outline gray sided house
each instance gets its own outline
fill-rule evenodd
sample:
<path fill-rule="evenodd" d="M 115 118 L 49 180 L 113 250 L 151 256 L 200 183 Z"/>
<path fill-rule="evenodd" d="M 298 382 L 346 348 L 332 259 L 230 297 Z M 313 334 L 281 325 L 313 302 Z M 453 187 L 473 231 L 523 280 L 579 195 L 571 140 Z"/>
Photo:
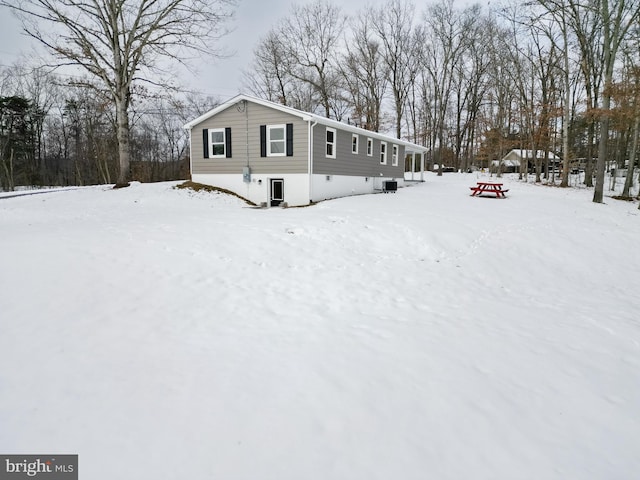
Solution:
<path fill-rule="evenodd" d="M 239 95 L 185 125 L 190 133 L 191 173 L 193 181 L 227 189 L 257 204 L 300 206 L 327 199 L 359 194 L 372 193 L 382 190 L 385 181 L 397 181 L 400 187 L 404 182 L 405 156 L 419 154 L 422 160 L 427 148 L 264 100 L 244 95 Z"/>

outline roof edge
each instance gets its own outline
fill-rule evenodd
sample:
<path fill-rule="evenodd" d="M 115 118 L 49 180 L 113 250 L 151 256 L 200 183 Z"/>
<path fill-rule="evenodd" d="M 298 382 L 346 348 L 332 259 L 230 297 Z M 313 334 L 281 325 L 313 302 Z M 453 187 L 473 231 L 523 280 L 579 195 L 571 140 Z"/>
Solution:
<path fill-rule="evenodd" d="M 238 94 L 230 99 L 193 120 L 183 125 L 183 129 L 190 129 L 196 125 L 242 101 L 248 101 L 262 105 L 266 107 L 273 108 L 299 117 L 306 121 L 311 120 L 311 114 L 283 105 L 255 97 L 244 94 Z"/>
<path fill-rule="evenodd" d="M 333 128 L 337 128 L 361 135 L 371 137 L 409 147 L 413 150 L 421 152 L 427 152 L 428 148 L 420 145 L 377 132 L 368 130 L 332 119 L 299 110 L 291 107 L 248 95 L 244 94 L 238 94 L 225 102 L 193 120 L 183 125 L 183 129 L 191 129 L 196 125 L 221 112 L 242 101 L 248 101 L 289 114 L 299 117 L 304 121 L 311 121 L 325 125 Z"/>

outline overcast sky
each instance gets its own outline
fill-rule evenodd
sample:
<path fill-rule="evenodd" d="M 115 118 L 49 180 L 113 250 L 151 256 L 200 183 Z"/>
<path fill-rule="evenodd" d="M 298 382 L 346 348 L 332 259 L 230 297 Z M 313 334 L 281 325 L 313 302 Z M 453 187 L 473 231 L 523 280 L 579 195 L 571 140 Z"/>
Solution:
<path fill-rule="evenodd" d="M 242 88 L 241 82 L 242 70 L 248 67 L 252 59 L 252 52 L 257 43 L 278 20 L 288 15 L 293 3 L 302 4 L 312 3 L 312 0 L 240 0 L 232 26 L 235 30 L 221 41 L 228 50 L 237 52 L 233 57 L 216 61 L 211 65 L 198 66 L 200 72 L 197 76 L 181 69 L 180 81 L 188 87 L 222 99 L 229 98 L 240 92 Z M 0 9 L 0 65 L 4 66 L 9 65 L 18 60 L 21 54 L 27 54 L 32 51 L 34 44 L 31 39 L 22 34 L 20 25 L 17 19 L 5 9 Z M 385 0 L 351 0 L 344 2 L 334 0 L 334 3 L 341 5 L 345 14 L 352 14 L 368 5 L 380 5 L 386 3 Z"/>

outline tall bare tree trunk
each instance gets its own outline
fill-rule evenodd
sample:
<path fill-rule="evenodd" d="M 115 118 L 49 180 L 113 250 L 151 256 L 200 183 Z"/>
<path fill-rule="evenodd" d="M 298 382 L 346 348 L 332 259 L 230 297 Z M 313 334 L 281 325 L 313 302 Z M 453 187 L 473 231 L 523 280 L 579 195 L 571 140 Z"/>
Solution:
<path fill-rule="evenodd" d="M 563 61 L 564 73 L 563 71 L 564 95 L 562 136 L 563 152 L 563 167 L 561 183 L 560 187 L 569 187 L 569 181 L 570 159 L 569 144 L 569 126 L 571 115 L 571 92 L 569 64 L 568 28 L 565 21 L 565 14 L 563 10 L 562 23 L 562 31 L 564 44 L 563 53 Z"/>
<path fill-rule="evenodd" d="M 629 163 L 625 184 L 623 189 L 622 196 L 626 197 L 630 197 L 630 190 L 633 183 L 634 167 L 635 160 L 637 152 L 638 140 L 638 136 L 640 128 L 640 117 L 636 117 L 634 121 L 633 131 L 632 146 L 630 154 Z"/>
<path fill-rule="evenodd" d="M 593 151 L 595 136 L 595 123 L 590 118 L 588 127 L 587 148 L 587 154 L 585 166 L 585 175 L 584 184 L 588 187 L 593 187 Z"/>
<path fill-rule="evenodd" d="M 15 185 L 13 167 L 13 162 L 14 150 L 15 149 L 11 148 L 8 162 L 8 166 L 6 162 L 2 161 L 3 169 L 5 170 L 5 174 L 7 182 L 8 191 L 15 191 Z"/>
<path fill-rule="evenodd" d="M 604 183 L 606 159 L 608 148 L 609 122 L 608 114 L 610 107 L 610 94 L 606 92 L 607 86 L 611 86 L 611 78 L 605 80 L 605 92 L 602 103 L 603 117 L 600 121 L 600 140 L 598 152 L 598 157 L 596 165 L 596 182 L 594 191 L 593 202 L 598 203 L 603 203 L 604 189 Z"/>
<path fill-rule="evenodd" d="M 128 182 L 130 173 L 130 130 L 128 114 L 128 102 L 127 100 L 128 94 L 116 97 L 116 112 L 117 134 L 118 143 L 119 169 L 118 176 L 115 187 L 118 188 L 129 186 Z"/>

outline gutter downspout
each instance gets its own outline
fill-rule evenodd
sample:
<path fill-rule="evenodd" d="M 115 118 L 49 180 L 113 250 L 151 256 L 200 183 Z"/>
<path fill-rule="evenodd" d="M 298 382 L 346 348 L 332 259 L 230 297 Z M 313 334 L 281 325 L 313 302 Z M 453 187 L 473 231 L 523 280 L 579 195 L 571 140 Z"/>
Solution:
<path fill-rule="evenodd" d="M 312 125 L 312 119 L 308 119 L 308 139 L 309 143 L 308 154 L 308 163 L 309 185 L 309 203 L 311 203 L 313 198 L 313 135 L 313 128 L 317 125 L 318 121 L 313 121 Z"/>
<path fill-rule="evenodd" d="M 249 122 L 248 103 L 244 98 L 241 102 L 244 108 L 245 117 L 245 121 L 246 139 L 245 137 L 246 143 L 246 157 L 247 167 L 250 167 L 249 140 Z"/>
<path fill-rule="evenodd" d="M 193 152 L 192 145 L 192 127 L 189 127 L 188 131 L 189 135 L 189 177 L 192 182 L 193 180 L 193 161 L 192 150 Z"/>

